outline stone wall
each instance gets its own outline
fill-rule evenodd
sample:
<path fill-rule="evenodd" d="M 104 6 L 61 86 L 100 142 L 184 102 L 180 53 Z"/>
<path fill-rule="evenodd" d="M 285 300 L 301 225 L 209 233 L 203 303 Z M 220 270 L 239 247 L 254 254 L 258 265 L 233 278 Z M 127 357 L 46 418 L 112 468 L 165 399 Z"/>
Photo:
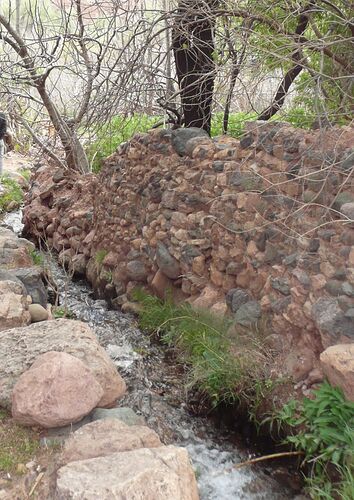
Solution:
<path fill-rule="evenodd" d="M 158 130 L 136 136 L 107 159 L 99 176 L 69 173 L 47 166 L 37 169 L 28 198 L 23 218 L 27 234 L 42 238 L 59 253 L 60 260 L 88 278 L 99 295 L 108 298 L 114 307 L 130 308 L 130 291 L 139 283 L 161 296 L 170 288 L 176 300 L 187 300 L 197 307 L 204 307 L 221 314 L 229 314 L 241 325 L 247 327 L 264 319 L 268 321 L 266 342 L 281 355 L 283 371 L 291 374 L 296 381 L 318 379 L 319 354 L 330 345 L 352 342 L 354 338 L 354 152 L 353 148 L 354 129 L 349 127 L 309 132 L 293 128 L 286 123 L 248 123 L 246 135 L 240 141 L 229 137 L 211 139 L 196 129 Z"/>

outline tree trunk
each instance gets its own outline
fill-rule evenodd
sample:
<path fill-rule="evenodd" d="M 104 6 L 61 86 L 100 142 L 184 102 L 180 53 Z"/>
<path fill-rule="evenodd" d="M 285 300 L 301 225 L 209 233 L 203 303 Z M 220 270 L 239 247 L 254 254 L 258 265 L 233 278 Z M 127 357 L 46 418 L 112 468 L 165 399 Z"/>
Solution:
<path fill-rule="evenodd" d="M 202 128 L 210 134 L 211 122 L 211 111 L 215 74 L 215 65 L 213 60 L 214 52 L 214 38 L 215 18 L 212 11 L 217 2 L 213 0 L 208 2 L 200 0 L 179 0 L 178 12 L 172 35 L 172 43 L 181 98 L 185 126 Z"/>
<path fill-rule="evenodd" d="M 300 48 L 293 53 L 292 58 L 295 64 L 288 71 L 284 76 L 276 92 L 271 105 L 259 115 L 258 120 L 262 120 L 267 121 L 280 110 L 284 103 L 287 94 L 292 84 L 303 68 L 301 61 L 302 57 Z M 297 35 L 299 44 L 302 43 L 301 37 L 304 33 L 309 23 L 309 16 L 308 11 L 311 7 L 311 3 L 306 7 L 305 7 L 299 17 L 298 24 L 295 31 L 295 35 Z"/>
<path fill-rule="evenodd" d="M 59 136 L 64 149 L 66 162 L 69 168 L 86 174 L 90 170 L 87 157 L 82 145 L 76 135 L 76 131 L 66 123 L 60 115 L 56 107 L 50 98 L 46 90 L 44 81 L 37 84 L 37 90 L 48 113 L 54 128 Z"/>

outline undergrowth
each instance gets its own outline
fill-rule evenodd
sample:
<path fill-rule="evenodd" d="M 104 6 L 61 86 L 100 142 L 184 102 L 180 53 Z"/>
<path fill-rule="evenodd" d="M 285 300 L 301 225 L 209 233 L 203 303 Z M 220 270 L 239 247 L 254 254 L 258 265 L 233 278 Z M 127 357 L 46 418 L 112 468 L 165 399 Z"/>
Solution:
<path fill-rule="evenodd" d="M 151 129 L 153 125 L 163 121 L 163 117 L 156 115 L 151 116 L 137 112 L 134 116 L 127 118 L 123 116 L 117 115 L 108 123 L 102 126 L 96 135 L 96 139 L 85 149 L 92 167 L 92 171 L 96 173 L 100 171 L 102 164 L 102 160 L 112 154 L 120 144 L 129 140 L 135 133 L 142 132 L 146 132 Z M 238 138 L 244 133 L 245 123 L 257 119 L 257 113 L 251 112 L 238 112 L 229 114 L 228 130 L 227 134 L 232 137 Z M 272 120 L 279 120 L 286 121 L 296 127 L 309 128 L 315 118 L 301 107 L 296 107 L 283 114 L 280 118 L 275 116 Z M 211 122 L 211 136 L 213 137 L 222 135 L 223 125 L 223 112 L 217 112 L 213 114 Z"/>
<path fill-rule="evenodd" d="M 7 211 L 9 207 L 11 202 L 15 202 L 18 205 L 20 205 L 23 199 L 23 192 L 17 181 L 6 176 L 2 176 L 0 179 L 0 183 L 4 188 L 5 190 L 2 195 L 0 192 L 0 213 Z"/>
<path fill-rule="evenodd" d="M 42 253 L 36 249 L 28 250 L 34 265 L 41 266 L 45 265 L 44 264 L 44 257 Z"/>
<path fill-rule="evenodd" d="M 96 263 L 100 266 L 101 266 L 105 257 L 107 256 L 108 252 L 107 250 L 103 249 L 96 251 L 95 259 Z"/>
<path fill-rule="evenodd" d="M 148 131 L 153 125 L 161 120 L 161 117 L 157 116 L 149 116 L 145 114 L 137 114 L 128 118 L 123 116 L 117 115 L 108 123 L 103 126 L 97 133 L 96 140 L 89 145 L 86 151 L 87 154 L 92 167 L 92 172 L 99 172 L 102 164 L 102 160 L 114 152 L 120 144 L 130 139 L 135 133 Z"/>
<path fill-rule="evenodd" d="M 313 499 L 334 499 L 353 500 L 354 496 L 354 403 L 346 400 L 341 390 L 325 382 L 317 390 L 313 391 L 313 399 L 305 398 L 300 402 L 292 400 L 279 411 L 271 420 L 280 426 L 285 425 L 293 430 L 293 434 L 288 436 L 285 441 L 298 451 L 303 453 L 304 457 L 303 462 L 310 469 L 307 480 L 308 492 Z"/>
<path fill-rule="evenodd" d="M 8 413 L 0 409 L 0 472 L 10 473 L 22 471 L 28 461 L 31 460 L 39 449 L 39 434 L 30 429 L 21 427 L 13 422 Z"/>
<path fill-rule="evenodd" d="M 76 317 L 75 313 L 66 307 L 58 306 L 54 307 L 53 306 L 52 312 L 55 319 L 65 318 L 70 319 L 76 319 Z"/>
<path fill-rule="evenodd" d="M 228 404 L 238 404 L 245 408 L 251 417 L 255 415 L 257 407 L 270 392 L 274 383 L 269 377 L 271 362 L 271 354 L 264 349 L 255 331 L 246 332 L 240 329 L 236 336 L 234 331 L 232 343 L 228 335 L 228 331 L 231 325 L 231 321 L 214 315 L 204 310 L 195 310 L 188 304 L 174 305 L 171 299 L 163 301 L 138 289 L 133 292 L 133 298 L 143 306 L 139 315 L 141 328 L 157 334 L 163 343 L 176 349 L 180 357 L 187 365 L 189 374 L 187 388 L 196 388 L 209 398 L 213 406 L 223 403 Z"/>

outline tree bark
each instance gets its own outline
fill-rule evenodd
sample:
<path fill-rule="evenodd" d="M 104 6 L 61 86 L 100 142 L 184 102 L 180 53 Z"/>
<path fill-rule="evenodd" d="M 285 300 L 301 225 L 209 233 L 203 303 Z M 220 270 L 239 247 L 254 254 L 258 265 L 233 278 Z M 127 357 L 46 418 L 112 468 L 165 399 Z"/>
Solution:
<path fill-rule="evenodd" d="M 194 0 L 180 0 L 172 36 L 172 43 L 181 98 L 185 126 L 202 128 L 210 134 L 211 122 L 211 111 L 215 74 L 215 65 L 213 59 L 215 47 L 214 40 L 215 17 L 212 12 L 218 2 L 214 0 L 210 1 Z"/>
<path fill-rule="evenodd" d="M 46 90 L 44 82 L 39 82 L 36 87 L 38 92 L 47 111 L 54 128 L 59 136 L 64 149 L 66 162 L 69 168 L 85 173 L 89 171 L 89 165 L 87 157 L 81 143 L 77 137 L 75 132 L 63 119 L 51 99 Z"/>

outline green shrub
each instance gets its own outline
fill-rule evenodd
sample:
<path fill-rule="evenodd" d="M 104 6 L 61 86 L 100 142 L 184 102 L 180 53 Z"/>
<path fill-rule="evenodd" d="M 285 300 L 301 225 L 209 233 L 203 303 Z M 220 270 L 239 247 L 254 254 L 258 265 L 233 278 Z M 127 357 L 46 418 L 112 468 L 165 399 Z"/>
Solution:
<path fill-rule="evenodd" d="M 107 157 L 115 151 L 120 144 L 130 139 L 135 133 L 148 131 L 154 124 L 159 122 L 162 118 L 158 116 L 149 116 L 145 114 L 136 114 L 132 117 L 127 118 L 119 115 L 114 117 L 110 122 L 106 124 L 98 131 L 96 140 L 89 145 L 86 150 L 93 172 L 98 172 L 101 168 L 103 159 Z"/>
<path fill-rule="evenodd" d="M 32 173 L 30 169 L 28 168 L 23 168 L 18 172 L 27 180 L 25 181 L 29 181 Z"/>
<path fill-rule="evenodd" d="M 163 343 L 175 348 L 180 356 L 189 367 L 188 388 L 194 387 L 206 394 L 214 406 L 221 403 L 232 404 L 242 404 L 253 416 L 255 408 L 271 389 L 273 383 L 268 377 L 270 362 L 269 354 L 264 350 L 258 341 L 254 331 L 246 333 L 240 331 L 237 335 L 237 345 L 231 342 L 228 333 L 231 321 L 214 315 L 204 310 L 194 310 L 189 304 L 173 305 L 171 298 L 163 301 L 140 290 L 135 290 L 132 297 L 142 305 L 140 315 L 140 327 L 147 330 L 158 334 Z M 238 348 L 237 354 L 234 348 Z"/>
<path fill-rule="evenodd" d="M 314 122 L 316 117 L 315 113 L 312 113 L 301 107 L 293 107 L 287 111 L 283 114 L 279 114 L 278 119 L 285 121 L 289 123 L 295 127 L 298 128 L 310 129 Z"/>
<path fill-rule="evenodd" d="M 300 402 L 291 401 L 275 416 L 279 423 L 292 427 L 296 433 L 287 437 L 286 442 L 291 444 L 295 449 L 304 453 L 304 461 L 310 468 L 310 474 L 307 480 L 309 493 L 314 499 L 337 498 L 353 499 L 354 485 L 353 477 L 354 457 L 354 403 L 347 401 L 344 396 L 342 391 L 325 382 L 315 391 L 313 399 L 305 398 Z M 333 471 L 339 480 L 332 481 Z"/>
<path fill-rule="evenodd" d="M 256 119 L 257 117 L 256 113 L 239 112 L 237 113 L 231 113 L 229 117 L 227 135 L 237 138 L 241 136 L 244 132 L 244 126 L 247 121 L 251 121 Z M 224 112 L 213 113 L 211 124 L 211 137 L 222 135 L 223 127 L 223 120 Z"/>
<path fill-rule="evenodd" d="M 0 194 L 0 213 L 7 211 L 11 202 L 15 202 L 18 205 L 20 205 L 23 199 L 23 192 L 21 188 L 17 182 L 9 177 L 3 175 L 0 179 L 0 184 L 5 188 L 5 192 L 2 194 Z"/>
<path fill-rule="evenodd" d="M 96 251 L 95 259 L 96 263 L 100 266 L 101 266 L 105 257 L 107 256 L 108 252 L 107 250 L 103 249 Z"/>
<path fill-rule="evenodd" d="M 76 318 L 75 314 L 66 307 L 56 306 L 57 307 L 53 307 L 53 317 L 56 319 L 63 318 L 74 319 Z"/>
<path fill-rule="evenodd" d="M 32 259 L 34 265 L 41 266 L 43 266 L 44 262 L 44 257 L 42 253 L 35 249 L 31 250 L 30 249 L 29 253 Z"/>
<path fill-rule="evenodd" d="M 123 116 L 117 115 L 108 123 L 102 126 L 96 135 L 96 139 L 85 149 L 92 167 L 93 172 L 99 172 L 102 165 L 102 160 L 112 154 L 117 149 L 120 144 L 129 140 L 135 133 L 142 132 L 146 132 L 152 128 L 152 126 L 162 121 L 163 116 L 149 116 L 145 114 L 136 114 L 132 117 L 127 118 Z M 282 116 L 275 115 L 272 120 L 280 119 L 288 122 L 297 127 L 310 128 L 314 120 L 314 116 L 309 113 L 303 108 L 297 107 L 292 109 Z M 257 114 L 253 112 L 238 112 L 230 114 L 227 134 L 238 139 L 244 132 L 245 122 L 257 119 Z M 222 135 L 223 125 L 223 112 L 218 112 L 213 114 L 211 124 L 211 137 Z"/>

